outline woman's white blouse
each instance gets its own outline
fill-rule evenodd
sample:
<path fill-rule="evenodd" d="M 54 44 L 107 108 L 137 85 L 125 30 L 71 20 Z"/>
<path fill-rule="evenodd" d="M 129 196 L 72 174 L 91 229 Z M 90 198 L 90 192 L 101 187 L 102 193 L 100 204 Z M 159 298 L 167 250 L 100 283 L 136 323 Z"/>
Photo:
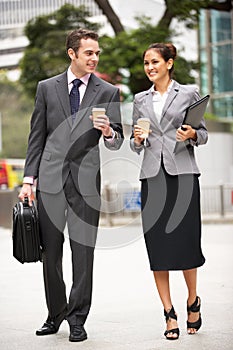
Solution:
<path fill-rule="evenodd" d="M 172 80 L 166 92 L 162 95 L 157 91 L 154 88 L 154 86 L 152 86 L 151 91 L 153 96 L 152 101 L 153 99 L 153 107 L 155 115 L 159 123 L 161 123 L 160 122 L 162 115 L 162 111 L 167 98 L 169 93 L 170 92 L 173 85 L 174 81 Z"/>

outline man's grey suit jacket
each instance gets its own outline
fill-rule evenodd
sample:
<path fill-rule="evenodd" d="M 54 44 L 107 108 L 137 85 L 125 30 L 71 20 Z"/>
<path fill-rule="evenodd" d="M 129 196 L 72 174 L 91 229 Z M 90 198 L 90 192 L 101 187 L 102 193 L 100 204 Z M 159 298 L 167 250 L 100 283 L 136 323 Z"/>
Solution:
<path fill-rule="evenodd" d="M 150 118 L 151 126 L 151 132 L 149 136 L 150 147 L 143 146 L 135 147 L 132 133 L 130 145 L 132 150 L 139 153 L 144 149 L 144 155 L 141 168 L 140 179 L 153 177 L 158 174 L 161 164 L 161 158 L 163 158 L 163 162 L 166 170 L 169 174 L 174 175 L 188 173 L 200 173 L 195 159 L 194 146 L 207 143 L 208 135 L 204 119 L 202 119 L 200 126 L 196 131 L 197 135 L 197 141 L 190 140 L 185 142 L 181 151 L 174 153 L 176 141 L 176 131 L 182 124 L 187 107 L 201 98 L 196 87 L 192 85 L 182 85 L 175 81 L 165 103 L 162 113 L 162 117 L 159 123 L 154 113 L 152 97 L 153 98 L 151 89 L 139 93 L 135 95 L 133 111 L 133 125 L 137 124 L 137 119 L 141 117 L 146 117 Z"/>
<path fill-rule="evenodd" d="M 111 142 L 105 141 L 106 147 L 114 150 L 119 149 L 123 141 L 123 135 L 121 121 L 119 97 L 119 89 L 92 74 L 90 78 L 78 113 L 73 124 L 72 121 L 67 80 L 67 72 L 64 73 L 46 80 L 39 82 L 36 95 L 35 106 L 31 120 L 31 128 L 25 165 L 25 172 L 24 176 L 32 176 L 38 179 L 38 187 L 40 191 L 50 193 L 57 193 L 62 189 L 69 172 L 71 172 L 73 180 L 78 191 L 83 195 L 98 195 L 100 191 L 100 167 L 99 148 L 98 144 L 102 133 L 93 127 L 93 122 L 89 119 L 93 106 L 106 107 L 106 114 L 110 119 L 111 126 L 116 132 L 116 138 Z"/>

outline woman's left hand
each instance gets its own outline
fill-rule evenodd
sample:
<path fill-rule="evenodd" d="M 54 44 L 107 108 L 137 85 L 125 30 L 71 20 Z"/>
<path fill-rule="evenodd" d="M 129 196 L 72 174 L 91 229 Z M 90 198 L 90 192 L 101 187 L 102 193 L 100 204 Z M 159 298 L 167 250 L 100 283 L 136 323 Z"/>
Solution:
<path fill-rule="evenodd" d="M 191 139 L 196 140 L 197 137 L 195 129 L 194 129 L 189 125 L 182 125 L 181 127 L 177 129 L 176 134 L 176 140 L 179 141 L 184 141 L 188 139 Z"/>

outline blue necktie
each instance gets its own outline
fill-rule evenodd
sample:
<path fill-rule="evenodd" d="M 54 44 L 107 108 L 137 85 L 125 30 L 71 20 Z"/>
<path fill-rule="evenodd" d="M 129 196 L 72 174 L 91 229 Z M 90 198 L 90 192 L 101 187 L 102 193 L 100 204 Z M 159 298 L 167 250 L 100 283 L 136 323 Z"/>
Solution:
<path fill-rule="evenodd" d="M 72 122 L 74 122 L 76 115 L 77 111 L 78 113 L 80 102 L 80 98 L 79 87 L 82 83 L 82 81 L 78 79 L 74 79 L 73 82 L 73 86 L 70 92 L 70 102 L 72 118 Z"/>

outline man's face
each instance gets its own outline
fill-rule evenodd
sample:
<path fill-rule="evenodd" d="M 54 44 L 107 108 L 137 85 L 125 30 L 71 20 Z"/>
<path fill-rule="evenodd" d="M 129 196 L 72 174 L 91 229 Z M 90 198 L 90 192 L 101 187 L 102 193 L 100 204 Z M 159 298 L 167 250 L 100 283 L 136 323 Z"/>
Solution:
<path fill-rule="evenodd" d="M 73 49 L 68 49 L 68 54 L 71 60 L 71 71 L 79 78 L 89 73 L 93 73 L 95 70 L 98 64 L 100 51 L 98 42 L 92 39 L 88 38 L 89 39 L 81 39 L 81 43 L 80 47 L 76 53 L 75 53 Z"/>

